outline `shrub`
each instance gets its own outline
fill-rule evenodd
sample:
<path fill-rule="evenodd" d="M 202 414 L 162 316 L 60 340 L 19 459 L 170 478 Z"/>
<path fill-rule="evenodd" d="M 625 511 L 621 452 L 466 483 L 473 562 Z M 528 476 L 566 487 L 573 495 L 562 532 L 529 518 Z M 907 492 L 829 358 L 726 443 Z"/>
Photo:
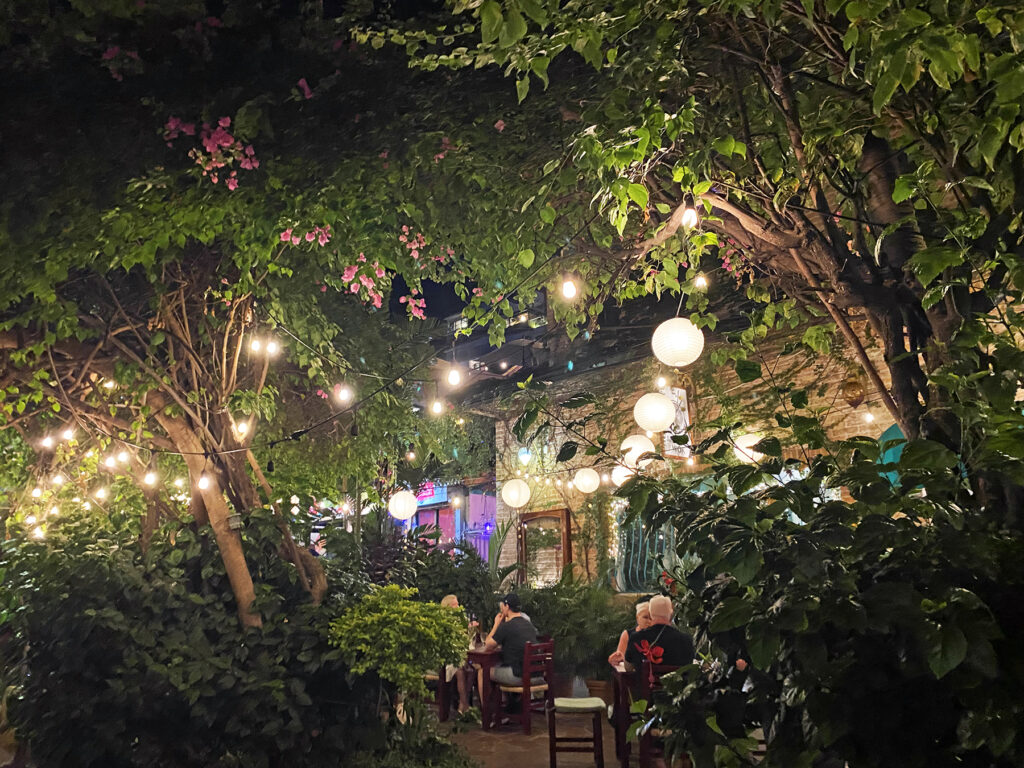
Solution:
<path fill-rule="evenodd" d="M 468 615 L 487 625 L 497 611 L 497 599 L 496 588 L 488 566 L 471 546 L 459 546 L 450 549 L 436 548 L 426 553 L 423 557 L 417 573 L 416 581 L 419 599 L 438 603 L 446 594 L 455 594 Z"/>

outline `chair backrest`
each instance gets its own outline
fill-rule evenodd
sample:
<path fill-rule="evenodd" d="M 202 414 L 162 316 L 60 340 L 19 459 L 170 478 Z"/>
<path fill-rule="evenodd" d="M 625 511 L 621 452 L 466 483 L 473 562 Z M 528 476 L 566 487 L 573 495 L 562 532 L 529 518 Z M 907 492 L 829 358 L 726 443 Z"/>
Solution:
<path fill-rule="evenodd" d="M 645 660 L 641 666 L 640 683 L 641 695 L 650 703 L 653 692 L 661 688 L 661 677 L 682 668 L 677 665 L 657 665 Z"/>
<path fill-rule="evenodd" d="M 527 642 L 525 646 L 522 679 L 526 680 L 536 677 L 543 676 L 549 683 L 553 678 L 554 640 L 547 640 L 538 642 Z"/>

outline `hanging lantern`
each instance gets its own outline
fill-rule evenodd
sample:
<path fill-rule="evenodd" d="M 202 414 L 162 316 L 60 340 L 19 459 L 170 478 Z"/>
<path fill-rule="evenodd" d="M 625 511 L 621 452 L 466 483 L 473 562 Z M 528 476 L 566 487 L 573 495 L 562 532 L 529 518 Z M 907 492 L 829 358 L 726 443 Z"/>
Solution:
<path fill-rule="evenodd" d="M 623 465 L 617 465 L 612 471 L 611 476 L 611 480 L 616 487 L 620 487 L 628 480 L 635 475 L 635 471 Z"/>
<path fill-rule="evenodd" d="M 530 487 L 524 480 L 518 479 L 513 479 L 504 483 L 501 490 L 502 499 L 509 507 L 516 508 L 520 508 L 526 505 L 530 499 L 531 493 Z"/>
<path fill-rule="evenodd" d="M 845 380 L 841 386 L 840 394 L 851 408 L 856 408 L 865 400 L 865 391 L 864 386 L 860 379 L 856 376 L 851 376 Z"/>
<path fill-rule="evenodd" d="M 669 428 L 675 420 L 676 414 L 675 405 L 671 399 L 665 395 L 658 393 L 649 393 L 642 396 L 634 406 L 634 418 L 641 429 L 653 432 L 660 432 Z"/>
<path fill-rule="evenodd" d="M 620 448 L 625 465 L 631 468 L 642 467 L 646 466 L 653 460 L 649 458 L 641 461 L 640 457 L 648 453 L 653 453 L 655 450 L 655 445 L 649 438 L 644 435 L 635 434 L 628 437 L 621 443 Z"/>
<path fill-rule="evenodd" d="M 393 494 L 389 500 L 388 505 L 388 509 L 391 515 L 396 519 L 404 521 L 409 519 L 415 515 L 417 510 L 417 500 L 415 495 L 411 492 L 407 490 L 400 490 Z"/>
<path fill-rule="evenodd" d="M 652 350 L 656 358 L 664 364 L 675 367 L 681 367 L 691 364 L 699 358 L 704 346 L 704 336 L 702 330 L 694 325 L 689 319 L 677 317 L 664 322 L 657 327 L 652 338 Z"/>
<path fill-rule="evenodd" d="M 573 485 L 583 493 L 588 494 L 597 490 L 600 484 L 600 475 L 592 468 L 586 467 L 578 470 L 573 479 Z"/>
<path fill-rule="evenodd" d="M 734 453 L 737 459 L 744 463 L 753 463 L 758 462 L 764 458 L 764 455 L 754 450 L 753 446 L 759 443 L 763 439 L 755 434 L 745 434 L 735 439 Z"/>

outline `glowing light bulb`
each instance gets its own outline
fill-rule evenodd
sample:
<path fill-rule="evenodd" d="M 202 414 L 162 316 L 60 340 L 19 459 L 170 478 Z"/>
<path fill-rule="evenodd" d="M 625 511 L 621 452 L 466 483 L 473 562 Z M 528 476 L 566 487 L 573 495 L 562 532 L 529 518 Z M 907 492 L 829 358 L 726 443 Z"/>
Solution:
<path fill-rule="evenodd" d="M 262 347 L 262 342 L 258 339 L 253 339 L 250 344 L 250 349 L 254 352 L 259 352 Z"/>
<path fill-rule="evenodd" d="M 868 412 L 864 414 L 864 420 L 868 423 L 872 423 L 875 419 L 874 413 Z"/>
<path fill-rule="evenodd" d="M 184 479 L 179 477 L 179 478 L 174 479 L 173 484 L 174 486 L 179 488 L 183 487 L 184 483 Z"/>
<path fill-rule="evenodd" d="M 561 290 L 563 297 L 568 300 L 574 299 L 578 293 L 578 287 L 575 281 L 571 278 L 567 278 L 562 282 Z"/>
<path fill-rule="evenodd" d="M 59 486 L 65 482 L 65 478 L 60 474 L 55 474 L 52 479 L 52 484 Z"/>
<path fill-rule="evenodd" d="M 42 493 L 42 489 L 37 487 L 33 489 L 31 493 L 32 497 L 37 498 L 41 497 Z"/>
<path fill-rule="evenodd" d="M 436 399 L 431 406 L 431 411 L 435 414 L 441 414 L 444 407 L 442 402 Z"/>
<path fill-rule="evenodd" d="M 607 483 L 610 479 L 608 474 L 604 472 L 601 476 L 601 481 Z"/>
<path fill-rule="evenodd" d="M 34 515 L 30 515 L 25 518 L 25 523 L 28 525 L 34 525 L 37 521 L 36 517 Z"/>
<path fill-rule="evenodd" d="M 698 225 L 699 218 L 696 209 L 689 205 L 684 211 L 682 217 L 682 226 L 685 228 L 690 229 Z"/>
<path fill-rule="evenodd" d="M 449 385 L 453 387 L 458 386 L 462 380 L 461 372 L 454 366 L 448 370 L 447 381 Z"/>
<path fill-rule="evenodd" d="M 107 389 L 111 389 L 115 388 L 116 384 L 115 380 L 108 379 L 104 381 L 102 386 Z"/>
<path fill-rule="evenodd" d="M 507 370 L 508 366 L 508 362 L 504 360 L 503 360 L 499 363 L 499 367 L 502 371 Z"/>
<path fill-rule="evenodd" d="M 411 451 L 408 451 L 406 455 L 406 459 L 411 462 L 412 461 L 416 460 L 416 455 L 414 451 L 410 450 Z"/>
<path fill-rule="evenodd" d="M 45 532 L 42 527 L 37 526 L 33 532 L 33 537 L 37 539 L 41 539 L 45 537 Z"/>
<path fill-rule="evenodd" d="M 272 356 L 277 354 L 280 350 L 280 346 L 277 341 L 271 341 L 267 342 L 266 348 L 267 354 Z"/>
<path fill-rule="evenodd" d="M 207 489 L 209 486 L 209 479 L 205 473 L 200 476 L 200 477 L 197 483 L 198 489 Z"/>
<path fill-rule="evenodd" d="M 144 484 L 148 486 L 154 486 L 157 480 L 157 475 L 153 472 L 147 472 L 144 476 L 143 480 Z"/>
<path fill-rule="evenodd" d="M 694 283 L 695 287 L 702 289 L 706 288 L 708 285 L 708 280 L 702 273 L 695 278 Z"/>
<path fill-rule="evenodd" d="M 352 389 L 348 385 L 340 384 L 335 386 L 334 392 L 337 399 L 343 403 L 349 403 L 353 398 L 354 394 Z"/>
<path fill-rule="evenodd" d="M 667 386 L 667 379 L 663 376 L 659 376 L 656 381 L 656 386 L 659 388 L 663 388 Z"/>
<path fill-rule="evenodd" d="M 109 468 L 112 468 L 116 466 L 116 458 L 112 455 L 108 455 L 104 460 L 104 465 Z"/>
<path fill-rule="evenodd" d="M 62 433 L 62 438 L 67 441 L 71 441 L 74 437 L 74 430 L 70 427 L 65 429 Z"/>
<path fill-rule="evenodd" d="M 461 426 L 465 424 L 465 419 L 461 417 L 457 419 L 457 425 Z"/>
<path fill-rule="evenodd" d="M 107 496 L 107 490 L 104 488 L 99 488 L 94 492 L 94 496 L 98 499 L 105 499 Z"/>
<path fill-rule="evenodd" d="M 56 506 L 52 506 L 49 511 L 50 516 L 55 516 L 59 514 L 60 509 Z"/>
<path fill-rule="evenodd" d="M 41 439 L 41 445 L 45 448 L 51 448 L 54 443 L 53 438 L 48 435 Z"/>
<path fill-rule="evenodd" d="M 241 421 L 236 426 L 236 430 L 238 434 L 243 436 L 248 433 L 249 429 L 249 421 Z"/>
<path fill-rule="evenodd" d="M 692 466 L 695 464 L 695 460 L 692 456 L 687 458 L 686 463 L 688 466 Z"/>
<path fill-rule="evenodd" d="M 294 505 L 298 504 L 300 501 L 299 497 L 296 495 L 292 495 L 290 498 L 290 503 Z"/>
<path fill-rule="evenodd" d="M 82 503 L 82 507 L 87 510 L 91 509 L 91 503 L 88 501 L 83 501 Z"/>
<path fill-rule="evenodd" d="M 120 463 L 126 463 L 129 459 L 129 455 L 127 451 L 120 451 L 117 455 L 117 461 Z"/>

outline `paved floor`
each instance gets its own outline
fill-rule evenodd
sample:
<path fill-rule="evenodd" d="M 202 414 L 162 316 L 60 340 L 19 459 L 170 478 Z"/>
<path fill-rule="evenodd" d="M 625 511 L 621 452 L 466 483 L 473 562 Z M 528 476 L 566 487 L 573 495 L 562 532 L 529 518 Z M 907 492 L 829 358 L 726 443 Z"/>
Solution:
<path fill-rule="evenodd" d="M 531 734 L 524 735 L 516 722 L 515 726 L 504 726 L 499 729 L 485 732 L 478 726 L 451 735 L 452 740 L 461 746 L 484 768 L 545 768 L 549 766 L 548 738 L 547 721 L 542 715 L 538 714 L 533 716 Z M 558 715 L 558 736 L 591 736 L 592 719 L 589 715 Z M 588 753 L 558 753 L 558 768 L 581 768 L 595 765 L 592 755 Z M 617 765 L 614 746 L 614 734 L 606 718 L 602 718 L 604 761 L 606 768 L 613 768 Z"/>

